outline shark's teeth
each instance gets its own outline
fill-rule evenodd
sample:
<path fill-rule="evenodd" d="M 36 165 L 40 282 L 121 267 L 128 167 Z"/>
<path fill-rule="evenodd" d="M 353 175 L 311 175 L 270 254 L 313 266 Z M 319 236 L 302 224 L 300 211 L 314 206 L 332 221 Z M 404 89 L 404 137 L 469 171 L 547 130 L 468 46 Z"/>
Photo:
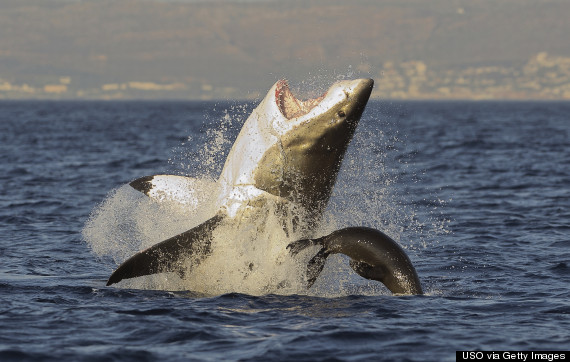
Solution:
<path fill-rule="evenodd" d="M 303 101 L 296 98 L 292 93 L 286 80 L 280 80 L 277 84 L 275 96 L 276 102 L 282 114 L 288 119 L 290 119 L 302 116 L 306 114 L 323 100 L 324 94 L 320 97 Z"/>

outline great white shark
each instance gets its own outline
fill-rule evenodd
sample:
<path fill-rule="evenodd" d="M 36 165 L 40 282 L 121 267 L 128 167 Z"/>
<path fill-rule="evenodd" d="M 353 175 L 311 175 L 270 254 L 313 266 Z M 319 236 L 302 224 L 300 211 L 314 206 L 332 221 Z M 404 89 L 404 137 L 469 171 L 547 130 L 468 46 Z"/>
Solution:
<path fill-rule="evenodd" d="M 293 232 L 305 239 L 291 245 L 292 255 L 321 239 L 312 239 L 331 194 L 345 153 L 369 99 L 374 83 L 372 79 L 337 81 L 320 97 L 303 101 L 294 97 L 285 79 L 276 82 L 245 122 L 228 155 L 218 180 L 219 194 L 214 200 L 217 213 L 206 221 L 187 231 L 172 237 L 136 254 L 121 264 L 108 279 L 107 286 L 125 279 L 164 272 L 184 272 L 184 259 L 191 256 L 197 261 L 209 255 L 213 231 L 221 225 L 240 225 L 254 218 L 265 218 L 270 210 L 278 214 L 286 233 Z M 327 256 L 334 251 L 350 256 L 353 269 L 362 276 L 384 282 L 394 293 L 421 294 L 419 280 L 413 266 L 400 263 L 386 263 L 386 259 L 367 255 L 377 256 L 385 251 L 381 246 L 396 244 L 384 234 L 364 233 L 368 241 L 373 240 L 368 249 L 359 248 L 360 238 L 349 236 L 363 234 L 361 228 L 353 228 L 348 232 L 340 232 L 328 237 L 323 249 L 311 260 L 307 274 L 307 286 L 310 287 L 322 269 Z M 195 208 L 199 201 L 193 192 L 194 178 L 175 175 L 153 175 L 131 181 L 130 186 L 158 201 L 171 199 Z M 398 280 L 389 285 L 385 282 L 390 274 L 407 274 L 414 287 L 400 286 Z M 365 270 L 380 270 L 384 273 L 381 279 L 377 274 Z M 311 244 L 306 240 L 318 240 Z"/>

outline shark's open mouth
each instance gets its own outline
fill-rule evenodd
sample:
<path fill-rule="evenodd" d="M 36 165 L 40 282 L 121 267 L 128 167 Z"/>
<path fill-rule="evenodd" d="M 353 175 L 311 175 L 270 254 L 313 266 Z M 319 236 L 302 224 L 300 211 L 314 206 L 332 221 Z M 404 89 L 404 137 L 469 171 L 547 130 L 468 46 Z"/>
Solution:
<path fill-rule="evenodd" d="M 326 93 L 319 97 L 303 101 L 296 98 L 291 91 L 286 80 L 280 80 L 277 84 L 275 96 L 277 105 L 284 116 L 288 119 L 295 118 L 306 114 L 323 100 L 326 94 Z"/>

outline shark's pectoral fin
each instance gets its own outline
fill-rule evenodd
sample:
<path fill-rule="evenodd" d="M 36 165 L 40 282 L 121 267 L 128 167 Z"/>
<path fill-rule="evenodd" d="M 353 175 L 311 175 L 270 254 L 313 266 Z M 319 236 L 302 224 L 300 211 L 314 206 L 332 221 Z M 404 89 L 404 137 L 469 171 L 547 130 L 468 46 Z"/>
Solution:
<path fill-rule="evenodd" d="M 200 187 L 204 180 L 200 180 L 195 178 L 176 175 L 153 175 L 151 176 L 145 176 L 132 181 L 129 184 L 132 188 L 140 192 L 157 201 L 174 201 L 183 204 L 190 204 L 195 205 L 205 200 L 199 200 L 195 190 Z"/>
<path fill-rule="evenodd" d="M 220 224 L 224 217 L 221 213 L 212 218 L 197 226 L 185 232 L 163 241 L 136 254 L 121 264 L 111 275 L 106 285 L 109 286 L 122 280 L 136 277 L 164 272 L 177 272 L 182 276 L 185 270 L 184 257 L 195 255 L 206 255 L 210 250 L 211 239 L 213 230 Z"/>
<path fill-rule="evenodd" d="M 153 185 L 152 181 L 155 176 L 146 176 L 139 178 L 129 183 L 130 186 L 136 190 L 141 192 L 147 195 L 148 196 L 153 187 Z"/>

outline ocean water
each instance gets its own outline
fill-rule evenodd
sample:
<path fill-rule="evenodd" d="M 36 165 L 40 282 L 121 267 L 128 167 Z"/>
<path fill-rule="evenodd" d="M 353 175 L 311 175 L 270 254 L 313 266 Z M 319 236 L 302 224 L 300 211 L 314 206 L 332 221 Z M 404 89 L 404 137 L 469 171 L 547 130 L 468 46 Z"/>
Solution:
<path fill-rule="evenodd" d="M 140 225 L 131 234 L 151 239 L 185 222 L 169 214 L 149 211 L 157 220 L 151 231 L 139 228 L 150 218 L 130 210 L 146 208 L 136 201 L 110 203 L 129 181 L 142 176 L 163 173 L 184 174 L 208 179 L 215 178 L 236 135 L 254 103 L 236 102 L 3 102 L 0 108 L 0 360 L 263 360 L 370 360 L 453 361 L 457 350 L 569 350 L 570 334 L 570 103 L 530 102 L 370 102 L 348 150 L 324 222 L 328 227 L 371 226 L 388 233 L 405 248 L 419 275 L 426 294 L 421 296 L 393 296 L 381 284 L 355 276 L 342 256 L 332 257 L 312 290 L 277 288 L 262 277 L 272 272 L 266 264 L 259 281 L 236 282 L 229 271 L 209 270 L 208 279 L 219 275 L 220 289 L 188 289 L 171 278 L 147 279 L 106 287 L 106 280 L 121 260 L 143 247 L 132 240 L 107 240 L 103 237 L 113 229 L 113 218 L 93 222 L 96 211 L 115 212 L 115 222 Z M 90 219 L 96 233 L 83 232 Z"/>

